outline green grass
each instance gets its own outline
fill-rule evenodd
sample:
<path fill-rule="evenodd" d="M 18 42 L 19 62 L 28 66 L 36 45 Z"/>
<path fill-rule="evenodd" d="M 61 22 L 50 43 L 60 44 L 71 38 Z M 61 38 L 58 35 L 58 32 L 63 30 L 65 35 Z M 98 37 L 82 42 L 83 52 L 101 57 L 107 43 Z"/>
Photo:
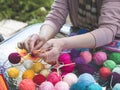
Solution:
<path fill-rule="evenodd" d="M 53 0 L 0 0 L 0 20 L 5 19 L 11 19 L 18 20 L 23 22 L 27 22 L 29 24 L 37 23 L 39 22 L 43 22 L 45 18 L 45 17 L 48 13 L 50 10 L 50 8 L 53 2 Z M 47 11 L 41 10 L 41 7 L 44 7 L 46 10 Z"/>

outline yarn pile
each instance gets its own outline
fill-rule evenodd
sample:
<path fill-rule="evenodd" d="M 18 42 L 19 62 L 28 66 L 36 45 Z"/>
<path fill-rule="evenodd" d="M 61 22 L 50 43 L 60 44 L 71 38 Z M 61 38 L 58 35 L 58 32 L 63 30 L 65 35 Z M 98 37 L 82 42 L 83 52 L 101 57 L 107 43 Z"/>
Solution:
<path fill-rule="evenodd" d="M 11 67 L 7 69 L 7 73 L 9 78 L 12 78 L 17 80 L 20 79 L 18 83 L 17 84 L 19 90 L 35 90 L 36 88 L 39 90 L 102 90 L 102 87 L 106 86 L 107 87 L 112 89 L 113 90 L 119 90 L 120 88 L 120 54 L 116 52 L 109 53 L 109 54 L 104 51 L 99 51 L 92 53 L 88 50 L 73 49 L 69 51 L 71 52 L 65 52 L 60 55 L 56 64 L 49 64 L 44 60 L 41 58 L 34 55 L 32 55 L 28 54 L 25 50 L 17 50 L 17 52 L 15 52 L 11 53 L 8 57 L 9 62 L 11 63 Z M 105 85 L 102 85 L 99 81 L 100 78 L 101 79 L 104 81 L 105 81 Z M 99 80 L 98 78 L 95 77 L 96 73 L 99 77 Z M 17 67 L 17 66 L 21 66 L 21 64 L 23 69 Z"/>

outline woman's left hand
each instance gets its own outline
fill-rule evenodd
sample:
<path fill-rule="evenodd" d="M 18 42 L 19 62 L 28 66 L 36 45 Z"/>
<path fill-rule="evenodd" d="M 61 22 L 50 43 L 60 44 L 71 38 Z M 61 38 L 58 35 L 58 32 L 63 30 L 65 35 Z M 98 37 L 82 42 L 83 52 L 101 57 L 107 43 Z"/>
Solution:
<path fill-rule="evenodd" d="M 62 50 L 62 48 L 64 44 L 62 40 L 60 39 L 50 39 L 50 40 L 46 42 L 43 46 L 44 47 L 41 47 L 40 51 L 39 56 L 46 59 L 45 61 L 49 63 L 56 62 L 57 61 L 60 54 Z"/>

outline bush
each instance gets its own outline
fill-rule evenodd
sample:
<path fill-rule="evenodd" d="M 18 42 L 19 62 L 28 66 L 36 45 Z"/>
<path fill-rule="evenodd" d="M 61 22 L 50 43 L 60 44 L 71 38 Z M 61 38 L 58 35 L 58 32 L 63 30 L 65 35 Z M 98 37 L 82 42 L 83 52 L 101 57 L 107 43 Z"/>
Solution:
<path fill-rule="evenodd" d="M 50 9 L 51 5 L 53 2 L 53 0 L 0 0 L 0 20 L 5 19 L 13 19 L 25 22 L 28 22 L 30 24 L 41 22 L 43 22 L 45 18 L 45 17 L 48 13 Z"/>

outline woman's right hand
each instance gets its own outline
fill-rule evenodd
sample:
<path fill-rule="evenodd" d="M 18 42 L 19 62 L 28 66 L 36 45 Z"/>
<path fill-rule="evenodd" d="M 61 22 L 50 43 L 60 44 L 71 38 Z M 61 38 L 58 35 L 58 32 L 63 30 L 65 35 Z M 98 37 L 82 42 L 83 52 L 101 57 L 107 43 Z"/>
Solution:
<path fill-rule="evenodd" d="M 27 50 L 27 52 L 34 52 L 32 51 L 37 50 L 41 48 L 42 46 L 46 41 L 44 37 L 42 37 L 38 34 L 35 34 L 31 35 L 24 40 L 25 41 L 19 42 L 17 46 L 18 46 L 18 48 Z"/>

